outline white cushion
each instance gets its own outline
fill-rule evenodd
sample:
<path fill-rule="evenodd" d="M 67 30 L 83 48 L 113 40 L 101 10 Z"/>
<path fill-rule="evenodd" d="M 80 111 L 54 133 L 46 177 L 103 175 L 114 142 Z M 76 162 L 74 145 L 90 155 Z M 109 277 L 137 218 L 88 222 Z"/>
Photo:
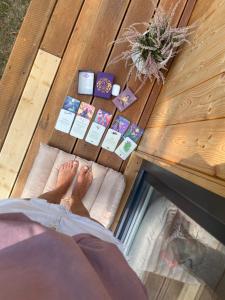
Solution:
<path fill-rule="evenodd" d="M 38 196 L 45 192 L 52 190 L 55 186 L 60 165 L 67 161 L 75 159 L 79 161 L 79 168 L 83 165 L 91 165 L 93 173 L 93 181 L 91 186 L 83 200 L 83 203 L 90 213 L 91 217 L 98 221 L 108 228 L 109 228 L 113 221 L 121 198 L 125 188 L 125 181 L 124 176 L 120 173 L 91 161 L 87 161 L 77 156 L 65 152 L 56 148 L 51 147 L 41 143 L 38 154 L 35 160 L 26 183 L 22 194 L 22 198 L 33 198 Z M 66 196 L 70 195 L 76 180 L 75 178 Z"/>

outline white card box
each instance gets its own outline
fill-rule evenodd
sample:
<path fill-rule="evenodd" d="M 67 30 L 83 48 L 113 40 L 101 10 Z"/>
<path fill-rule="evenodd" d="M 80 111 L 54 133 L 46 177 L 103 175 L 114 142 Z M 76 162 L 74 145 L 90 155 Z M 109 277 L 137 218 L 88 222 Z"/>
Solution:
<path fill-rule="evenodd" d="M 93 95 L 94 83 L 94 73 L 89 71 L 79 71 L 78 76 L 78 94 L 80 94 Z"/>

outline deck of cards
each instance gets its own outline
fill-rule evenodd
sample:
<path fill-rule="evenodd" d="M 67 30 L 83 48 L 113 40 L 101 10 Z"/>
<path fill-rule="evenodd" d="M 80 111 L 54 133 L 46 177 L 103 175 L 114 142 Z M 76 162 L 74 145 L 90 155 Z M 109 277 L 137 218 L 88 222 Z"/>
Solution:
<path fill-rule="evenodd" d="M 136 149 L 138 140 L 140 139 L 143 134 L 143 130 L 136 124 L 131 122 L 121 115 L 117 115 L 112 123 L 113 114 L 102 109 L 99 109 L 94 117 L 95 112 L 95 107 L 92 105 L 69 96 L 67 96 L 59 115 L 54 129 L 67 133 L 76 138 L 83 139 L 87 142 L 95 146 L 99 146 L 101 142 L 101 147 L 111 152 L 115 152 L 120 158 L 124 160 Z M 78 75 L 78 94 L 89 95 L 93 95 L 97 97 L 108 99 L 113 95 L 116 96 L 113 100 L 114 104 L 121 113 L 138 99 L 133 92 L 128 87 L 119 94 L 120 90 L 120 86 L 118 84 L 114 84 L 114 75 L 106 72 L 98 72 L 95 80 L 95 74 L 93 71 L 83 70 L 79 70 Z M 95 120 L 91 123 L 93 116 Z"/>

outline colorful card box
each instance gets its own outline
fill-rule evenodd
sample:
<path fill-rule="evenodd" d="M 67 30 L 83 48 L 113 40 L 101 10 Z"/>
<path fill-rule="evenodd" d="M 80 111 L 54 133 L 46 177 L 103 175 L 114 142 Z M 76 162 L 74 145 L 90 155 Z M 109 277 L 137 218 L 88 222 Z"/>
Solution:
<path fill-rule="evenodd" d="M 96 108 L 92 105 L 82 102 L 80 106 L 76 117 L 74 123 L 70 132 L 70 136 L 71 135 L 79 139 L 83 139 L 87 130 L 94 113 L 95 109 Z"/>
<path fill-rule="evenodd" d="M 99 109 L 96 115 L 95 120 L 92 124 L 88 133 L 85 139 L 85 141 L 96 146 L 98 146 L 106 129 L 110 123 L 112 116 L 112 114 L 101 109 Z"/>
<path fill-rule="evenodd" d="M 127 108 L 137 100 L 137 98 L 129 88 L 126 88 L 122 93 L 113 100 L 113 102 L 120 112 L 124 111 Z"/>
<path fill-rule="evenodd" d="M 111 152 L 114 152 L 121 138 L 124 134 L 128 128 L 130 124 L 130 121 L 121 116 L 117 116 L 111 127 L 108 131 L 105 137 L 103 142 L 102 147 L 103 148 Z"/>
<path fill-rule="evenodd" d="M 131 139 L 135 142 L 136 142 L 140 139 L 144 132 L 144 130 L 139 127 L 134 123 L 132 123 L 126 132 L 124 136 L 124 138 L 129 137 Z"/>
<path fill-rule="evenodd" d="M 112 88 L 114 79 L 114 75 L 109 73 L 103 72 L 98 72 L 95 86 L 94 95 L 94 96 L 102 98 L 108 99 L 111 97 L 112 93 Z"/>
<path fill-rule="evenodd" d="M 80 105 L 80 101 L 69 96 L 67 96 L 65 100 L 62 108 L 60 111 L 55 127 L 55 129 L 61 131 L 68 134 L 71 128 L 76 114 L 78 110 Z"/>

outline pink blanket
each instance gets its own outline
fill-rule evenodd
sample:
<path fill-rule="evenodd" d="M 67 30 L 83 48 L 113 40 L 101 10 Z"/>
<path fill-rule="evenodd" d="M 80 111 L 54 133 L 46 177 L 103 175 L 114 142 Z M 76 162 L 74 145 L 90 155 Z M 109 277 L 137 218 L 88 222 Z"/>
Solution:
<path fill-rule="evenodd" d="M 134 272 L 130 268 L 120 252 L 115 245 L 102 241 L 95 237 L 85 234 L 75 236 L 72 238 L 52 230 L 32 221 L 22 214 L 0 214 L 0 299 L 9 300 L 29 300 L 44 299 L 48 300 L 77 299 L 82 300 L 93 299 L 103 300 L 112 299 L 120 300 L 130 299 L 147 299 L 146 291 Z"/>

